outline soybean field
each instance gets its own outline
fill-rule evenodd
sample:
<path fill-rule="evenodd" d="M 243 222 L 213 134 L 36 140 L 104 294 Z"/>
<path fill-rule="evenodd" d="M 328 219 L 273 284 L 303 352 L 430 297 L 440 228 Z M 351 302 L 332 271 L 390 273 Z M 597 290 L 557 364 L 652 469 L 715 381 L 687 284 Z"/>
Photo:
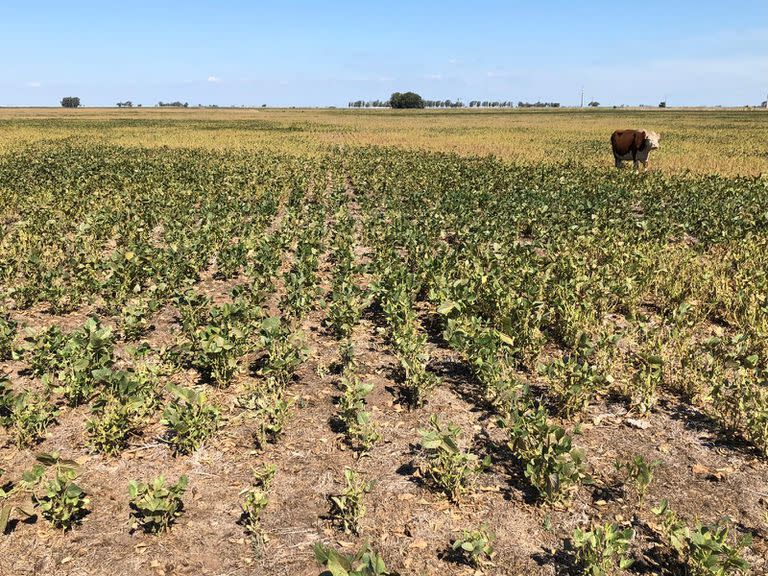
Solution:
<path fill-rule="evenodd" d="M 156 113 L 81 111 L 74 114 L 2 111 L 0 146 L 0 574 L 295 575 L 653 574 L 709 576 L 768 573 L 768 193 L 765 114 L 756 111 L 446 114 L 430 116 L 309 111 Z M 612 169 L 607 126 L 623 127 L 626 120 L 661 130 L 662 144 L 646 173 Z M 694 157 L 697 142 L 712 147 Z"/>

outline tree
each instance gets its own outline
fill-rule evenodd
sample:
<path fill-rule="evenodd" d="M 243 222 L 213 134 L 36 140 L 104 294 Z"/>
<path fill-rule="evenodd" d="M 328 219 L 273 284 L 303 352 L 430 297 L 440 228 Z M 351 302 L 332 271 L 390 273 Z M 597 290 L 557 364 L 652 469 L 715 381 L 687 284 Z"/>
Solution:
<path fill-rule="evenodd" d="M 667 106 L 667 105 L 666 101 L 661 101 L 658 106 L 660 108 L 666 108 Z"/>
<path fill-rule="evenodd" d="M 402 93 L 396 92 L 392 94 L 390 101 L 390 107 L 397 109 L 419 109 L 425 107 L 425 103 L 421 96 L 413 92 Z"/>
<path fill-rule="evenodd" d="M 68 96 L 61 99 L 61 106 L 67 108 L 76 108 L 80 107 L 81 103 L 79 97 L 74 97 Z"/>
<path fill-rule="evenodd" d="M 599 107 L 600 105 L 600 103 L 596 101 L 592 101 L 588 103 L 589 108 L 590 107 Z"/>

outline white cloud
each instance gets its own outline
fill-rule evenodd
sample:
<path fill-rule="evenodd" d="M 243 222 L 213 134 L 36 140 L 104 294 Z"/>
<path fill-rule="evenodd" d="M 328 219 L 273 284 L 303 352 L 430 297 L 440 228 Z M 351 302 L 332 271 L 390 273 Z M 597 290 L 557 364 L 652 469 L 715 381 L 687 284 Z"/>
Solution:
<path fill-rule="evenodd" d="M 441 74 L 431 74 L 425 76 L 425 79 L 430 80 L 441 80 L 443 79 L 443 75 Z"/>
<path fill-rule="evenodd" d="M 458 58 L 452 58 L 448 60 L 448 63 L 452 65 L 458 65 L 463 64 L 463 60 Z"/>
<path fill-rule="evenodd" d="M 220 78 L 212 75 L 208 77 L 207 81 L 210 83 L 218 83 L 222 80 Z"/>
<path fill-rule="evenodd" d="M 486 71 L 486 76 L 489 78 L 503 78 L 509 76 L 509 73 L 505 71 L 496 70 Z"/>
<path fill-rule="evenodd" d="M 38 88 L 42 86 L 42 83 L 39 81 L 30 81 L 25 84 L 25 86 L 31 88 Z"/>

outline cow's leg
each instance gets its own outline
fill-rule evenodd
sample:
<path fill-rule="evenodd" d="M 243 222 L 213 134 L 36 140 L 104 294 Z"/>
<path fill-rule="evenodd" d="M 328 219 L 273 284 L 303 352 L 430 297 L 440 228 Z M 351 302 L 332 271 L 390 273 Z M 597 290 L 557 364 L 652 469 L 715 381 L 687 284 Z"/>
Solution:
<path fill-rule="evenodd" d="M 623 164 L 622 160 L 619 156 L 615 154 L 614 156 L 615 160 L 615 164 L 616 168 L 621 168 Z"/>
<path fill-rule="evenodd" d="M 635 170 L 638 170 L 639 168 L 639 162 L 636 158 L 633 162 L 633 166 Z"/>

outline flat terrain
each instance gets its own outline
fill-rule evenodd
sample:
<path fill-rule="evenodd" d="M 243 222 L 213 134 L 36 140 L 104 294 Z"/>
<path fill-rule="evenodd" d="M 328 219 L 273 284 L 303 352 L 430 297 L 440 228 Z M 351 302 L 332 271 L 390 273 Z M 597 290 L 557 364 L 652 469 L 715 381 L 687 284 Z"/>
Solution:
<path fill-rule="evenodd" d="M 42 139 L 80 138 L 84 141 L 143 146 L 197 147 L 220 150 L 265 148 L 289 152 L 320 153 L 329 146 L 390 146 L 484 156 L 490 154 L 509 161 L 558 163 L 573 161 L 597 167 L 611 167 L 610 135 L 616 128 L 645 128 L 662 134 L 662 151 L 652 156 L 652 165 L 664 171 L 752 175 L 768 172 L 768 114 L 765 109 L 737 110 L 655 109 L 543 110 L 418 111 L 253 109 L 233 110 L 145 108 L 141 109 L 0 109 L 0 148 Z"/>
<path fill-rule="evenodd" d="M 635 562 L 617 574 L 709 574 L 768 573 L 768 182 L 768 116 L 765 111 L 667 110 L 389 112 L 337 110 L 0 110 L 0 376 L 0 521 L 9 514 L 0 542 L 0 575 L 318 575 L 313 550 L 318 542 L 350 556 L 367 544 L 382 556 L 391 572 L 406 575 L 576 575 L 589 566 L 575 550 L 578 529 L 594 530 L 607 524 L 632 533 L 625 555 Z M 145 534 L 129 496 L 130 481 L 150 482 L 163 474 L 170 485 L 186 475 L 183 509 L 166 532 Z M 647 127 L 663 134 L 647 174 L 614 170 L 607 137 L 616 127 Z M 44 507 L 59 471 L 61 487 L 74 483 L 86 494 L 85 511 L 56 528 Z M 475 566 L 450 548 L 465 530 L 486 530 L 496 552 Z M 349 489 L 344 470 L 354 470 L 364 510 L 356 519 L 335 509 L 331 499 Z M 38 483 L 29 478 L 37 455 L 55 452 L 74 462 L 48 465 Z M 268 501 L 249 517 L 242 512 L 249 494 Z M 266 488 L 253 473 L 274 464 L 276 474 Z M 657 513 L 663 500 L 676 515 Z"/>

